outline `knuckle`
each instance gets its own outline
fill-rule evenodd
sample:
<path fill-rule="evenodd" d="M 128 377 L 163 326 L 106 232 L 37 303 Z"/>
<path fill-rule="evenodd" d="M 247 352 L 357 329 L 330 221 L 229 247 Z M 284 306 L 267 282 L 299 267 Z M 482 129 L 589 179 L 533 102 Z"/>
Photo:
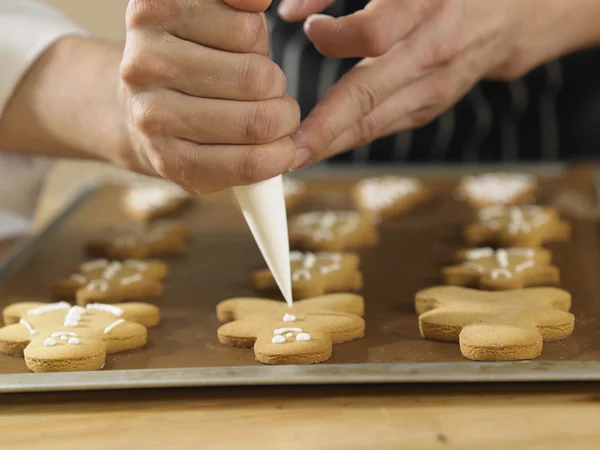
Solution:
<path fill-rule="evenodd" d="M 169 19 L 172 13 L 172 4 L 177 2 L 167 2 L 160 0 L 131 0 L 128 5 L 126 12 L 126 25 L 128 29 L 141 28 L 162 24 Z"/>
<path fill-rule="evenodd" d="M 175 66 L 169 63 L 162 57 L 154 51 L 144 47 L 133 44 L 126 48 L 120 67 L 120 76 L 123 82 L 130 86 L 145 86 L 163 83 L 175 78 Z"/>
<path fill-rule="evenodd" d="M 378 102 L 377 99 L 377 95 L 375 91 L 371 85 L 365 82 L 358 82 L 355 86 L 355 98 L 358 104 L 359 110 L 363 116 L 365 116 L 374 110 Z"/>
<path fill-rule="evenodd" d="M 264 171 L 262 166 L 264 161 L 265 151 L 263 147 L 257 146 L 255 147 L 247 147 L 242 152 L 239 161 L 237 177 L 242 184 L 248 184 L 258 182 L 263 180 L 261 175 Z"/>
<path fill-rule="evenodd" d="M 143 134 L 151 136 L 164 134 L 166 121 L 164 111 L 164 107 L 161 106 L 161 102 L 152 97 L 150 98 L 140 98 L 132 101 L 132 105 L 131 112 L 134 126 Z"/>
<path fill-rule="evenodd" d="M 414 111 L 410 114 L 410 119 L 412 123 L 412 127 L 422 127 L 432 122 L 435 117 L 435 115 L 430 107 L 424 107 L 426 108 L 421 108 Z"/>
<path fill-rule="evenodd" d="M 267 58 L 261 55 L 251 54 L 244 56 L 240 75 L 241 79 L 240 84 L 242 90 L 248 97 L 258 100 L 263 100 L 269 98 L 271 94 L 281 84 L 281 78 L 283 75 L 279 67 Z"/>
<path fill-rule="evenodd" d="M 276 134 L 278 127 L 278 120 L 274 110 L 271 106 L 263 102 L 258 102 L 252 106 L 250 112 L 246 115 L 245 133 L 245 137 L 248 143 L 255 144 L 267 143 L 271 141 Z"/>
<path fill-rule="evenodd" d="M 377 125 L 371 117 L 367 116 L 358 122 L 355 138 L 356 138 L 357 146 L 360 146 L 368 143 L 375 139 L 377 130 Z"/>
<path fill-rule="evenodd" d="M 431 67 L 435 67 L 447 65 L 455 59 L 458 55 L 460 50 L 456 38 L 452 37 L 447 37 L 444 39 L 439 39 L 432 43 L 429 53 L 428 60 L 426 66 Z"/>
<path fill-rule="evenodd" d="M 235 42 L 237 47 L 242 51 L 263 54 L 269 53 L 269 44 L 267 32 L 265 28 L 265 24 L 261 16 L 257 14 L 243 13 L 239 13 L 233 24 L 233 29 L 232 38 Z"/>

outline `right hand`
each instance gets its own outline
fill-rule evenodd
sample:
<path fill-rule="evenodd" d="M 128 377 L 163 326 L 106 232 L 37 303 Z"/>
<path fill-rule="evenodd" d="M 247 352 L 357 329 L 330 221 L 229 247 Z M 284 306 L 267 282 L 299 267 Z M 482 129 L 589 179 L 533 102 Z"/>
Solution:
<path fill-rule="evenodd" d="M 121 152 L 121 164 L 133 170 L 170 179 L 191 192 L 206 193 L 234 186 L 258 182 L 286 172 L 294 163 L 296 152 L 290 136 L 299 125 L 300 113 L 296 101 L 285 93 L 286 81 L 282 70 L 268 58 L 269 46 L 268 27 L 263 13 L 271 0 L 130 0 L 127 15 L 127 40 L 121 67 L 122 92 L 129 118 L 129 137 L 133 151 Z"/>

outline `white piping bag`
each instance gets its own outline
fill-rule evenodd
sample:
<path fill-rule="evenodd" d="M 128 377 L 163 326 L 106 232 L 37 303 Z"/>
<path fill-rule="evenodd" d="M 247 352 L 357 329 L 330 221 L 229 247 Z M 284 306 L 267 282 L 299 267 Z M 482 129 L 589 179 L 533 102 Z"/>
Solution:
<path fill-rule="evenodd" d="M 282 176 L 277 177 L 251 185 L 234 187 L 233 191 L 252 234 L 281 292 L 289 307 L 294 303 L 292 297 L 290 253 L 287 218 Z"/>

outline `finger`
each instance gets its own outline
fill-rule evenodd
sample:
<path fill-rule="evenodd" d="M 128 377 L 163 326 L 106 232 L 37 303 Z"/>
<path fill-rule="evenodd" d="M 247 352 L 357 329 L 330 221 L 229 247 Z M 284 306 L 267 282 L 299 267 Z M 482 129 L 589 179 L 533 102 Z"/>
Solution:
<path fill-rule="evenodd" d="M 346 130 L 332 143 L 330 147 L 318 155 L 317 160 L 324 159 L 351 149 L 357 148 L 382 137 L 406 130 L 422 127 L 446 111 L 468 92 L 475 83 L 468 78 L 456 76 L 462 69 L 458 64 L 449 66 L 426 76 L 396 93 L 369 114 L 358 121 Z"/>
<path fill-rule="evenodd" d="M 288 136 L 277 141 L 267 144 L 254 146 L 210 145 L 199 145 L 195 143 L 183 140 L 169 140 L 150 154 L 150 159 L 155 169 L 160 175 L 188 188 L 198 193 L 209 193 L 234 186 L 251 184 L 268 179 L 288 171 L 294 159 L 295 151 L 292 141 Z"/>
<path fill-rule="evenodd" d="M 127 19 L 128 40 L 133 32 L 151 30 L 156 33 L 171 34 L 182 39 L 216 49 L 239 53 L 257 53 L 268 55 L 269 49 L 269 38 L 268 27 L 264 15 L 235 9 L 220 0 L 199 1 L 131 0 L 127 10 Z"/>
<path fill-rule="evenodd" d="M 172 136 L 204 144 L 262 144 L 272 142 L 289 135 L 297 128 L 300 120 L 300 111 L 297 102 L 290 96 L 258 102 L 245 102 L 209 99 L 199 99 L 175 92 L 163 92 L 159 94 L 139 95 L 133 111 L 138 129 L 149 136 Z"/>
<path fill-rule="evenodd" d="M 321 54 L 333 58 L 351 58 L 379 56 L 389 51 L 399 40 L 404 38 L 412 32 L 425 18 L 432 11 L 431 2 L 392 0 L 372 0 L 365 8 L 349 15 L 336 18 L 324 15 L 314 15 L 309 17 L 304 25 L 305 33 Z"/>
<path fill-rule="evenodd" d="M 312 14 L 318 13 L 323 11 L 333 4 L 335 0 L 282 0 L 278 8 L 278 13 L 284 20 L 291 21 L 300 21 L 305 19 Z"/>
<path fill-rule="evenodd" d="M 128 85 L 138 87 L 160 87 L 176 90 L 192 96 L 208 98 L 239 100 L 264 100 L 272 98 L 280 98 L 285 94 L 286 80 L 281 68 L 265 56 L 253 53 L 237 54 L 204 47 L 170 36 L 163 44 L 151 45 L 145 43 L 135 44 L 135 37 L 126 45 L 121 66 L 121 77 Z"/>

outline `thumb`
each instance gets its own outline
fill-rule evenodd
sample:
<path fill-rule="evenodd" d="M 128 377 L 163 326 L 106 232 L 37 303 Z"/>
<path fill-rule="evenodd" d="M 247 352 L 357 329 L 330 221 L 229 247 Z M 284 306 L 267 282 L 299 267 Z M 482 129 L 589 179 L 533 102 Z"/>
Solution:
<path fill-rule="evenodd" d="M 335 0 L 281 0 L 278 10 L 279 15 L 284 19 L 290 21 L 301 21 L 305 19 L 310 15 L 322 12 L 334 3 Z"/>
<path fill-rule="evenodd" d="M 235 9 L 242 11 L 257 13 L 266 11 L 271 4 L 273 0 L 221 0 L 229 6 Z"/>

